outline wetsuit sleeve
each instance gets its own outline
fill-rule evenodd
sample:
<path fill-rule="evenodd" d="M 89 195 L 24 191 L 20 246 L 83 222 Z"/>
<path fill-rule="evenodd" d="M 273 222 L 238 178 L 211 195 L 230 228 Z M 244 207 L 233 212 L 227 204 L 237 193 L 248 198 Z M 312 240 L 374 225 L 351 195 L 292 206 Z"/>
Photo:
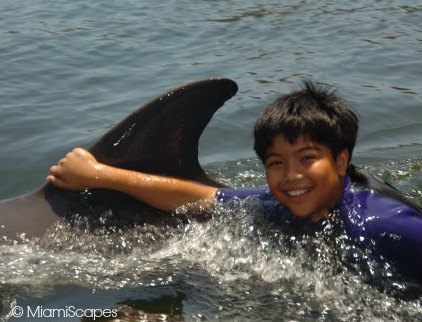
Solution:
<path fill-rule="evenodd" d="M 246 199 L 247 197 L 254 196 L 262 197 L 269 193 L 267 188 L 263 188 L 241 189 L 233 189 L 221 188 L 217 191 L 216 198 L 217 202 L 225 203 L 236 198 L 239 199 Z"/>
<path fill-rule="evenodd" d="M 387 259 L 397 263 L 403 270 L 418 279 L 422 280 L 422 214 L 412 208 L 397 201 L 383 198 L 385 200 L 373 200 L 377 205 L 378 210 L 372 209 L 375 204 L 369 205 L 368 211 L 375 213 L 382 213 L 382 216 L 371 217 L 367 217 L 366 227 L 371 238 L 375 242 L 377 253 Z"/>

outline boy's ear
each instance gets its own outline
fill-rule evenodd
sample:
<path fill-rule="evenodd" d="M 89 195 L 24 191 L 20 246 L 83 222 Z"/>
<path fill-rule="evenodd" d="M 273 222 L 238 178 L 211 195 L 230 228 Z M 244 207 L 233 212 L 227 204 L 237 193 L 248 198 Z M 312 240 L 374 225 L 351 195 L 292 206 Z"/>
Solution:
<path fill-rule="evenodd" d="M 349 152 L 347 149 L 343 149 L 338 155 L 336 159 L 336 164 L 338 172 L 343 176 L 345 176 L 347 171 L 349 158 Z"/>

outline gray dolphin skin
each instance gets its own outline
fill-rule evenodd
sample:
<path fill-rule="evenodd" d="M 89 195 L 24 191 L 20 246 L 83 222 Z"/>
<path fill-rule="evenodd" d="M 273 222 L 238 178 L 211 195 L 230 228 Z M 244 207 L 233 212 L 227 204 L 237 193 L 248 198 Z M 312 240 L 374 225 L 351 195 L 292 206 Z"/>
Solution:
<path fill-rule="evenodd" d="M 222 185 L 208 177 L 200 165 L 198 159 L 198 145 L 201 134 L 215 112 L 237 92 L 237 84 L 232 80 L 219 78 L 199 81 L 187 84 L 167 92 L 135 111 L 109 131 L 88 149 L 98 161 L 113 166 L 138 171 L 184 178 L 216 186 Z M 92 229 L 98 226 L 122 227 L 149 222 L 158 223 L 168 219 L 169 215 L 161 213 L 134 199 L 118 192 L 98 189 L 75 192 L 65 191 L 48 184 L 32 193 L 0 201 L 0 237 L 4 240 L 13 240 L 23 233 L 26 238 L 41 236 L 61 218 L 79 227 Z"/>

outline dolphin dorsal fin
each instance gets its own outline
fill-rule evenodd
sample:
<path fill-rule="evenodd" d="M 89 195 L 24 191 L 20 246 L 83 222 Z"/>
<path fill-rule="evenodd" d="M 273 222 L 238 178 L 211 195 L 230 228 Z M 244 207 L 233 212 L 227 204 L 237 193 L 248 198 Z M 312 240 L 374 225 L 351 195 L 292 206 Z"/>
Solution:
<path fill-rule="evenodd" d="M 138 109 L 110 130 L 88 149 L 100 162 L 118 167 L 137 171 L 181 177 L 198 181 L 209 184 L 216 184 L 213 180 L 207 177 L 201 167 L 198 160 L 198 147 L 199 139 L 204 129 L 213 115 L 226 101 L 236 94 L 238 88 L 236 83 L 229 79 L 208 79 L 187 84 L 172 90 L 160 96 Z"/>

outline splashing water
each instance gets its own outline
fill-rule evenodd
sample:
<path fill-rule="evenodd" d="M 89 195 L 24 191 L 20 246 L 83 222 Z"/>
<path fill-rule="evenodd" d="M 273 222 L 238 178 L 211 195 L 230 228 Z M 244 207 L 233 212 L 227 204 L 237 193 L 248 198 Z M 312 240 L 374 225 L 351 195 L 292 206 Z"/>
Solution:
<path fill-rule="evenodd" d="M 89 233 L 61 222 L 41 239 L 0 246 L 0 280 L 2 317 L 6 318 L 14 305 L 23 297 L 29 298 L 30 303 L 60 295 L 77 286 L 79 294 L 91 289 L 91 296 L 105 294 L 111 306 L 125 305 L 140 311 L 149 309 L 145 303 L 151 303 L 169 317 L 182 315 L 189 319 L 237 319 L 249 321 L 268 319 L 354 321 L 414 320 L 422 318 L 421 286 L 400 275 L 387 263 L 373 261 L 370 255 L 350 241 L 335 219 L 335 214 L 316 230 L 297 234 L 286 231 L 266 218 L 258 205 L 251 201 L 227 207 L 218 207 L 212 217 L 205 222 L 193 220 L 182 226 L 159 226 L 147 225 L 124 230 L 105 228 Z M 236 167 L 240 167 L 241 174 L 235 177 L 222 171 L 221 175 L 230 177 L 231 185 L 246 186 L 263 180 L 258 163 L 248 160 L 237 161 Z M 414 179 L 421 161 L 412 161 L 407 173 L 395 179 Z M 404 164 L 392 165 L 382 176 L 395 175 Z M 90 305 L 99 305 L 100 300 L 93 298 Z M 415 198 L 421 200 L 421 195 L 416 193 Z"/>

